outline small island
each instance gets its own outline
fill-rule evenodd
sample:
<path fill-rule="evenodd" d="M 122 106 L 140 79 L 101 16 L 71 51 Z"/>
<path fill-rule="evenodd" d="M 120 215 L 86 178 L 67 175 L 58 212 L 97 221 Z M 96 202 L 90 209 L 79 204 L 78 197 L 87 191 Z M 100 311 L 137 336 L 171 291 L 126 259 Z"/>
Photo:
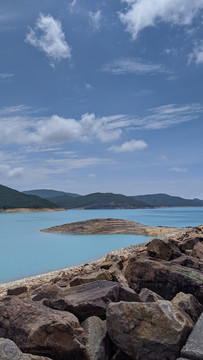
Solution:
<path fill-rule="evenodd" d="M 111 218 L 105 218 L 101 219 L 92 219 L 90 220 L 77 222 L 56 226 L 41 230 L 43 232 L 57 233 L 66 234 L 80 234 L 78 235 L 87 234 L 129 234 L 147 236 L 152 237 L 157 236 L 162 237 L 179 233 L 183 232 L 187 229 L 183 228 L 179 228 L 160 226 L 150 226 L 141 224 L 137 222 L 127 220 Z"/>

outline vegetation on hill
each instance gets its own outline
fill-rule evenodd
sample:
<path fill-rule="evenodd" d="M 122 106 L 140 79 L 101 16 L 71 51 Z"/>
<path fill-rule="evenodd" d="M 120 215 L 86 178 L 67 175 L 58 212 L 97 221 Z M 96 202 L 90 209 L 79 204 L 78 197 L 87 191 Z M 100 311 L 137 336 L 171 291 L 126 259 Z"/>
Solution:
<path fill-rule="evenodd" d="M 119 194 L 107 193 L 97 193 L 93 193 L 85 196 L 75 197 L 71 197 L 67 195 L 52 198 L 52 201 L 58 205 L 59 207 L 63 207 L 69 209 L 74 208 L 97 209 L 103 209 L 124 208 L 128 209 L 133 208 L 147 208 L 152 207 L 144 202 L 136 200 L 131 197 Z"/>
<path fill-rule="evenodd" d="M 76 197 L 80 196 L 80 195 L 73 193 L 69 193 L 61 191 L 52 190 L 48 189 L 35 189 L 37 190 L 33 190 L 23 191 L 24 194 L 29 195 L 35 195 L 45 199 L 51 200 L 52 199 L 55 197 L 67 195 L 71 197 Z"/>
<path fill-rule="evenodd" d="M 180 207 L 195 206 L 193 207 L 203 206 L 203 200 L 196 199 L 190 200 L 191 199 L 186 199 L 176 196 L 172 196 L 165 194 L 147 194 L 149 195 L 145 195 L 133 196 L 134 199 L 145 202 L 152 206 L 153 207 Z"/>
<path fill-rule="evenodd" d="M 1 185 L 0 186 L 0 209 L 5 210 L 7 209 L 24 208 L 41 209 L 46 208 L 50 209 L 58 207 L 56 205 L 56 204 L 49 201 L 45 199 L 42 199 L 39 197 L 31 195 L 27 195 L 15 190 L 5 186 Z"/>

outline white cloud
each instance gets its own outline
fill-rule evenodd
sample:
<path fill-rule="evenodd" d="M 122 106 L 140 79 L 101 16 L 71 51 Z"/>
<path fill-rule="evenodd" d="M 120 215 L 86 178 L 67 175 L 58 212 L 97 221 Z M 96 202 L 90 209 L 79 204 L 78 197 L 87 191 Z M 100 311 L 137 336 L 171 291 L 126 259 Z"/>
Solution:
<path fill-rule="evenodd" d="M 87 90 L 92 90 L 93 88 L 93 86 L 91 84 L 87 83 L 85 83 L 85 86 Z"/>
<path fill-rule="evenodd" d="M 100 10 L 99 10 L 95 12 L 88 11 L 90 12 L 88 13 L 89 17 L 90 23 L 94 31 L 98 31 L 100 29 L 101 25 L 102 14 Z"/>
<path fill-rule="evenodd" d="M 116 75 L 128 74 L 149 75 L 154 75 L 160 73 L 169 73 L 169 72 L 164 66 L 160 64 L 156 64 L 139 59 L 123 58 L 122 59 L 118 59 L 114 61 L 111 63 L 105 65 L 102 69 L 103 71 L 110 72 Z"/>
<path fill-rule="evenodd" d="M 0 73 L 0 82 L 1 80 L 5 81 L 10 80 L 14 75 L 10 73 Z"/>
<path fill-rule="evenodd" d="M 97 117 L 93 114 L 86 113 L 82 115 L 80 120 L 62 117 L 57 115 L 41 118 L 33 116 L 32 110 L 21 105 L 14 107 L 0 109 L 0 143 L 5 144 L 32 145 L 48 145 L 51 147 L 56 144 L 74 141 L 93 141 L 98 140 L 102 142 L 111 142 L 120 138 L 124 130 L 130 128 L 136 130 L 136 129 L 157 130 L 166 128 L 197 119 L 198 119 L 203 112 L 203 108 L 200 104 L 178 105 L 170 104 L 148 110 L 148 115 L 140 117 L 133 115 L 120 114 L 112 116 Z"/>
<path fill-rule="evenodd" d="M 169 171 L 174 172 L 186 172 L 189 170 L 187 168 L 175 167 L 171 168 L 170 167 Z"/>
<path fill-rule="evenodd" d="M 48 159 L 46 162 L 50 165 L 54 167 L 54 172 L 57 173 L 64 173 L 64 172 L 76 169 L 89 168 L 93 167 L 93 166 L 109 164 L 115 163 L 116 162 L 110 159 L 93 157 L 88 157 L 86 158 L 78 158 L 74 159 L 70 158 L 54 159 Z"/>
<path fill-rule="evenodd" d="M 29 28 L 29 31 L 26 36 L 26 41 L 37 48 L 45 53 L 51 60 L 51 65 L 53 65 L 58 61 L 72 57 L 71 56 L 71 50 L 68 44 L 65 39 L 65 36 L 63 32 L 61 22 L 55 19 L 51 15 L 47 15 L 40 14 L 37 20 L 34 30 L 31 28 Z"/>
<path fill-rule="evenodd" d="M 94 173 L 90 173 L 89 175 L 88 173 L 88 177 L 93 178 L 97 177 L 96 176 Z"/>
<path fill-rule="evenodd" d="M 195 63 L 199 65 L 199 64 L 203 64 L 203 40 L 198 40 L 200 41 L 196 41 L 195 44 L 194 48 L 192 53 L 189 54 L 188 59 L 188 64 L 189 64 L 194 61 Z"/>
<path fill-rule="evenodd" d="M 0 174 L 6 178 L 14 178 L 23 176 L 24 172 L 24 169 L 22 167 L 12 168 L 10 165 L 6 164 L 0 164 Z"/>
<path fill-rule="evenodd" d="M 126 142 L 119 146 L 112 146 L 107 150 L 117 153 L 126 152 L 130 152 L 139 150 L 143 150 L 143 149 L 147 148 L 147 144 L 142 140 L 133 140 Z"/>
<path fill-rule="evenodd" d="M 169 23 L 175 25 L 182 26 L 187 25 L 191 25 L 195 17 L 198 13 L 203 7 L 203 0 L 139 0 L 123 0 L 121 1 L 127 4 L 127 10 L 119 14 L 120 19 L 126 27 L 127 30 L 131 35 L 134 40 L 137 38 L 139 32 L 147 27 L 154 26 L 161 22 Z"/>

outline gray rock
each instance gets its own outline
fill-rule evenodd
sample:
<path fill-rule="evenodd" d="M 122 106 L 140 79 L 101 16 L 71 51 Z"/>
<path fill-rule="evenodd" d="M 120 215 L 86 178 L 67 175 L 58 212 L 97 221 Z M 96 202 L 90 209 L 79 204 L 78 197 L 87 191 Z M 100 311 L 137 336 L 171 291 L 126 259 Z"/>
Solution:
<path fill-rule="evenodd" d="M 88 356 L 88 360 L 109 360 L 110 341 L 107 335 L 107 331 L 106 322 L 105 320 L 103 321 L 99 318 L 95 316 L 91 317 L 90 317 L 84 321 L 81 325 L 84 329 L 87 341 L 86 346 L 86 351 Z"/>
<path fill-rule="evenodd" d="M 0 339 L 0 359 L 3 360 L 50 360 L 50 359 L 46 357 L 29 354 L 22 353 L 21 351 L 13 341 L 9 339 L 1 338 Z"/>
<path fill-rule="evenodd" d="M 182 356 L 192 360 L 202 360 L 203 358 L 203 313 L 202 313 L 194 327 L 185 345 L 181 351 L 181 354 Z"/>
<path fill-rule="evenodd" d="M 150 290 L 146 288 L 142 288 L 141 292 L 139 293 L 139 297 L 141 302 L 155 302 L 159 300 L 164 300 L 163 298 L 151 290 Z"/>

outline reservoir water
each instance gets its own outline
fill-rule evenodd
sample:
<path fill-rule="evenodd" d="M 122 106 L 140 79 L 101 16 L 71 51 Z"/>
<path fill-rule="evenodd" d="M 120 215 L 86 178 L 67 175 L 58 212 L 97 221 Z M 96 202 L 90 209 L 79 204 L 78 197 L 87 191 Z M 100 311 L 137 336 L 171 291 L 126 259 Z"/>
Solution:
<path fill-rule="evenodd" d="M 4 213 L 0 214 L 0 283 L 14 280 L 22 278 L 87 262 L 97 259 L 109 252 L 126 246 L 147 241 L 150 239 L 142 236 L 128 235 L 74 235 L 43 233 L 40 229 L 72 222 L 86 220 L 94 218 L 117 218 L 135 221 L 146 225 L 183 227 L 188 226 L 195 226 L 203 224 L 203 208 L 163 208 L 161 209 L 102 210 L 72 210 L 60 212 L 15 213 L 6 214 Z"/>

